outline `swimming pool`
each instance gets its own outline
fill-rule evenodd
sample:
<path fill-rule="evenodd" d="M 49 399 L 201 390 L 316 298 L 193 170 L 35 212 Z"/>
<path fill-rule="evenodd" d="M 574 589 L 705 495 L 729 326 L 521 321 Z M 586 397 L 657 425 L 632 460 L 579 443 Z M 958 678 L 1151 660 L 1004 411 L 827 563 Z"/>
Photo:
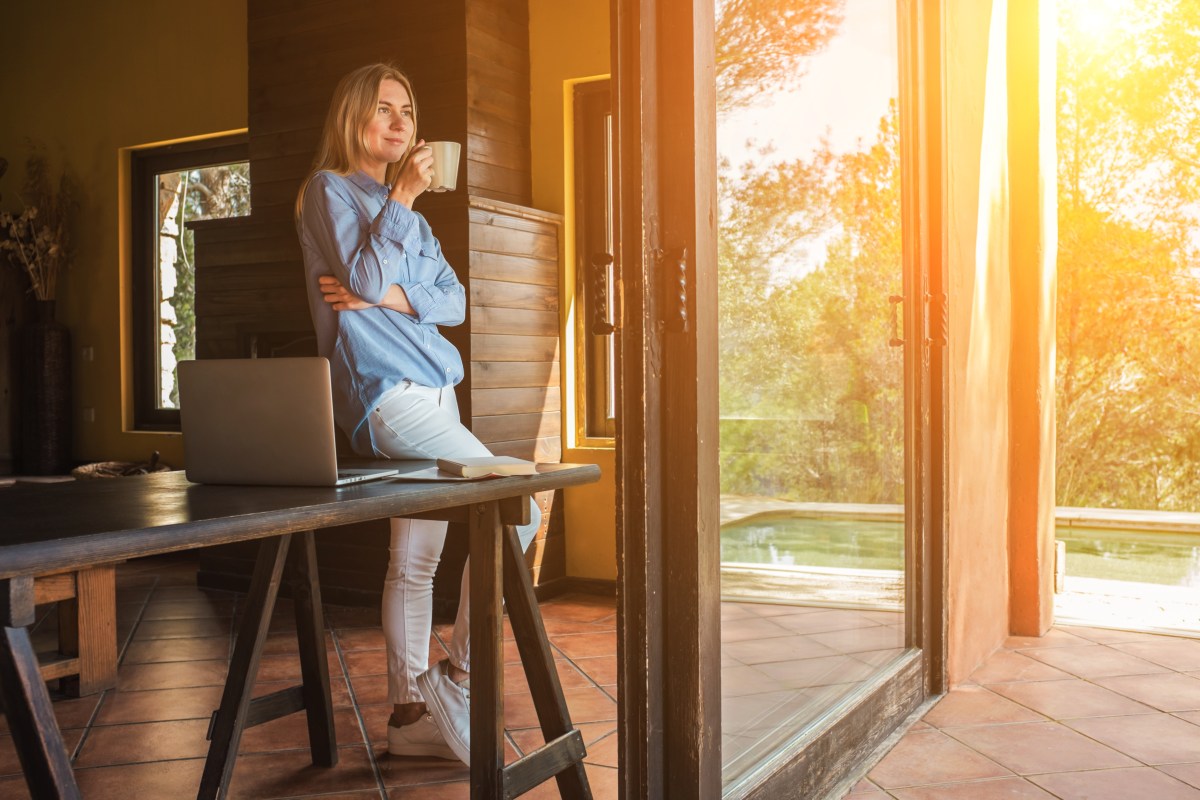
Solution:
<path fill-rule="evenodd" d="M 721 562 L 732 563 L 852 569 L 903 570 L 903 523 L 890 518 L 812 517 L 797 513 L 754 517 L 724 525 L 721 530 Z M 1055 536 L 1066 545 L 1068 577 L 1079 577 L 1176 586 L 1200 586 L 1200 534 L 1058 525 Z"/>

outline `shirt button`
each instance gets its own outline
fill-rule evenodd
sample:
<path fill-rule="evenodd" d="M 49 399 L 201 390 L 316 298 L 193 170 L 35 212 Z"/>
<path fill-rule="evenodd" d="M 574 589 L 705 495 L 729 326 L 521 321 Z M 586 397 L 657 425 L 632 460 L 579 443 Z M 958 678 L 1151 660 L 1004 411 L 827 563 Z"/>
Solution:
<path fill-rule="evenodd" d="M 386 265 L 387 264 L 389 263 L 387 259 L 384 259 L 382 263 Z"/>

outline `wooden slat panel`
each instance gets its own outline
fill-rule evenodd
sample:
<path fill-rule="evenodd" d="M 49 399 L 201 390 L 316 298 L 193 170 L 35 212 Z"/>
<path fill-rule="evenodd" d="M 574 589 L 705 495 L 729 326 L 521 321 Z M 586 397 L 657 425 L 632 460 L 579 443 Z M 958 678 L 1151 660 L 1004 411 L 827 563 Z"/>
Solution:
<path fill-rule="evenodd" d="M 468 134 L 467 139 L 467 150 L 472 160 L 487 164 L 501 166 L 521 172 L 528 172 L 530 168 L 531 156 L 528 143 L 518 145 L 504 142 L 472 134 Z"/>
<path fill-rule="evenodd" d="M 483 442 L 505 441 L 561 436 L 561 412 L 535 413 L 488 416 L 474 416 L 472 424 L 472 432 Z"/>
<path fill-rule="evenodd" d="M 471 250 L 483 251 L 528 257 L 546 261 L 558 261 L 558 245 L 556 237 L 513 228 L 507 225 L 480 223 L 472 223 L 471 230 Z"/>
<path fill-rule="evenodd" d="M 560 387 L 533 387 L 531 388 L 496 389 L 473 389 L 471 393 L 473 418 L 501 415 L 529 413 L 554 412 L 561 411 Z"/>
<path fill-rule="evenodd" d="M 486 334 L 502 334 L 555 337 L 559 334 L 559 319 L 556 311 L 538 311 L 519 309 L 483 307 L 473 306 L 471 310 L 471 329 L 473 333 Z"/>
<path fill-rule="evenodd" d="M 486 200 L 477 200 L 473 198 L 469 216 L 472 225 L 510 229 L 540 236 L 557 237 L 558 222 L 561 218 L 532 209 L 525 209 L 519 206 L 490 202 Z"/>
<path fill-rule="evenodd" d="M 509 121 L 495 116 L 479 109 L 475 109 L 467 116 L 467 133 L 503 142 L 522 147 L 527 147 L 529 142 L 528 132 L 523 126 L 515 125 Z"/>
<path fill-rule="evenodd" d="M 509 442 L 491 443 L 487 446 L 496 455 L 504 455 L 533 460 L 540 462 L 555 463 L 561 461 L 562 455 L 561 441 L 557 436 L 532 440 L 524 440 Z"/>
<path fill-rule="evenodd" d="M 505 254 L 484 252 L 472 250 L 469 255 L 469 268 L 472 276 L 497 280 L 557 287 L 558 277 L 558 260 L 541 259 Z"/>
<path fill-rule="evenodd" d="M 558 386 L 560 382 L 559 362 L 489 362 L 473 361 L 470 365 L 471 384 L 473 388 L 513 388 L 543 386 Z"/>
<path fill-rule="evenodd" d="M 542 362 L 558 360 L 559 342 L 558 337 L 516 336 L 485 334 L 471 334 L 471 355 L 473 361 L 525 361 Z"/>
<path fill-rule="evenodd" d="M 557 316 L 559 301 L 557 287 L 523 283 L 517 283 L 476 278 L 471 281 L 470 290 L 470 305 L 497 308 L 523 309 L 554 312 Z"/>
<path fill-rule="evenodd" d="M 242 315 L 250 319 L 261 318 L 265 310 L 280 307 L 307 307 L 307 292 L 302 288 L 279 288 L 232 292 L 209 292 L 196 300 L 196 311 L 198 315 Z"/>
<path fill-rule="evenodd" d="M 531 176 L 527 173 L 517 170 L 469 159 L 466 166 L 467 183 L 472 193 L 500 199 L 507 197 L 515 197 L 520 203 L 531 194 Z"/>

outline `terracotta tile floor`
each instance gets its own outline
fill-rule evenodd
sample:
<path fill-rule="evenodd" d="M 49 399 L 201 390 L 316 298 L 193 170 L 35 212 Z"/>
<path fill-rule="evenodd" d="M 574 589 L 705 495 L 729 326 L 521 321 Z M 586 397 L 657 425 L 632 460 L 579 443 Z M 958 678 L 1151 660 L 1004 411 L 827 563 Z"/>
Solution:
<path fill-rule="evenodd" d="M 1105 800 L 1200 798 L 1200 640 L 1089 628 L 1058 627 L 1042 638 L 1012 638 L 962 685 L 937 703 L 847 797 L 907 800 L 974 800 L 1042 798 Z M 55 700 L 55 710 L 86 798 L 195 796 L 205 752 L 204 731 L 223 684 L 240 600 L 237 595 L 197 590 L 194 563 L 185 557 L 131 562 L 119 570 L 120 688 L 90 698 Z M 324 798 L 328 800 L 466 798 L 468 770 L 457 762 L 389 757 L 383 745 L 387 715 L 385 664 L 377 611 L 327 606 L 327 632 L 340 758 L 335 769 L 313 768 L 309 762 L 302 714 L 278 720 L 245 733 L 230 794 L 234 798 Z M 771 728 L 789 727 L 841 696 L 896 653 L 896 615 L 727 602 L 723 607 L 723 682 L 726 754 L 751 755 Z M 575 595 L 552 599 L 542 606 L 567 701 L 588 745 L 588 775 L 596 798 L 617 797 L 616 638 L 612 599 Z M 542 744 L 512 641 L 506 643 L 506 747 L 510 760 Z M 263 657 L 256 694 L 269 693 L 299 678 L 290 610 L 282 600 Z M 0 799 L 27 797 L 6 724 L 0 715 Z M 435 627 L 430 659 L 441 658 L 449 626 Z M 35 640 L 52 641 L 51 614 L 35 632 Z M 528 796 L 558 797 L 552 781 Z"/>
<path fill-rule="evenodd" d="M 118 569 L 119 689 L 80 699 L 56 698 L 54 705 L 85 798 L 140 798 L 195 797 L 207 748 L 205 734 L 210 714 L 219 703 L 242 597 L 231 593 L 201 591 L 195 586 L 195 562 L 185 556 L 131 561 Z M 228 796 L 253 799 L 319 797 L 328 800 L 467 798 L 469 769 L 457 761 L 391 757 L 386 752 L 386 668 L 378 611 L 327 606 L 327 642 L 340 761 L 332 770 L 310 765 L 304 716 L 297 713 L 245 732 Z M 571 594 L 541 604 L 573 720 L 579 725 L 589 752 L 586 767 L 595 798 L 617 798 L 616 624 L 613 599 Z M 543 743 L 514 643 L 508 640 L 505 647 L 506 747 L 510 761 Z M 254 694 L 267 694 L 299 680 L 299 665 L 290 605 L 281 600 L 272 623 Z M 0 798 L 11 800 L 28 797 L 5 719 L 0 713 Z M 52 649 L 54 614 L 48 614 L 33 632 L 38 649 Z M 441 659 L 451 626 L 435 626 L 430 659 Z M 553 780 L 525 796 L 533 798 L 559 797 Z"/>
<path fill-rule="evenodd" d="M 1060 800 L 1200 800 L 1200 640 L 1134 632 L 1059 626 L 1042 638 L 1014 637 L 973 674 L 971 680 L 943 697 L 847 795 L 848 800 L 895 798 L 899 800 L 1029 800 L 1056 798 Z"/>

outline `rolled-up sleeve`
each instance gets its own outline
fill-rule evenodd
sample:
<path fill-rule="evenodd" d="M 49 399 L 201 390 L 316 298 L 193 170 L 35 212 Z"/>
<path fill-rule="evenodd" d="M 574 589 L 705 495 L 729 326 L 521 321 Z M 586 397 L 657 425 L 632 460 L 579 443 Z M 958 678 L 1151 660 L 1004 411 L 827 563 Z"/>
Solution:
<path fill-rule="evenodd" d="M 442 254 L 440 246 L 431 235 L 428 241 L 421 243 L 420 260 L 425 263 L 435 261 L 437 270 L 433 280 L 419 280 L 399 284 L 404 290 L 419 322 L 423 323 L 452 326 L 461 324 L 465 318 L 465 291 L 455 273 Z"/>

